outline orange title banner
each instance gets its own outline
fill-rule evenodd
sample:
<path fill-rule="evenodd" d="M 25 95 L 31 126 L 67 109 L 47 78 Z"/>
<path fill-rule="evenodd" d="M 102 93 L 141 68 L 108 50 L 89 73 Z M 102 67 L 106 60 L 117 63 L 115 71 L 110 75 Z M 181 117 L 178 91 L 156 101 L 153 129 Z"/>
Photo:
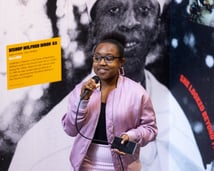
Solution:
<path fill-rule="evenodd" d="M 44 40 L 36 41 L 25 43 L 10 45 L 7 46 L 7 88 L 12 89 L 24 87 L 39 84 L 52 82 L 61 81 L 62 77 L 60 76 L 62 75 L 61 70 L 62 70 L 61 65 L 61 47 L 60 38 L 58 37 Z"/>

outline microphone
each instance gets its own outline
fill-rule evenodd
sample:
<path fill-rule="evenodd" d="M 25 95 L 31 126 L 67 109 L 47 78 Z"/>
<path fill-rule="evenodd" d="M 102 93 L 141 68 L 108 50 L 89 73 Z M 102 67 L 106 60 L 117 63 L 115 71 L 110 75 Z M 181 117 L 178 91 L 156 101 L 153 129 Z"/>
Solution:
<path fill-rule="evenodd" d="M 85 89 L 83 93 L 84 94 L 82 94 L 80 99 L 82 100 L 90 91 L 91 90 Z M 93 79 L 95 81 L 96 85 L 99 81 L 100 80 L 98 76 L 94 75 L 96 76 L 94 76 L 90 79 Z"/>

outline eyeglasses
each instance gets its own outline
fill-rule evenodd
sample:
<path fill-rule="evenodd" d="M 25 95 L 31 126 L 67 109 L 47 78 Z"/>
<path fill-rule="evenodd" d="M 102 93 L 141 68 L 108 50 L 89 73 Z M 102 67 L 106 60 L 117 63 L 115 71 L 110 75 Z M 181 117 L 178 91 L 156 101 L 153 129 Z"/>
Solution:
<path fill-rule="evenodd" d="M 110 55 L 102 56 L 98 54 L 95 54 L 93 57 L 93 61 L 96 63 L 100 63 L 103 58 L 104 60 L 107 64 L 112 63 L 115 59 L 120 58 L 122 57 L 117 57 Z"/>

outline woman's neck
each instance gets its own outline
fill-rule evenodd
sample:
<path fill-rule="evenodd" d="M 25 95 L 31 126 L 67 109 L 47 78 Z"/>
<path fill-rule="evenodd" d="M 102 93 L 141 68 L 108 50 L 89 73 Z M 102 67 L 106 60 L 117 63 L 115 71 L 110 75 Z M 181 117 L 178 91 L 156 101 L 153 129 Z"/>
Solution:
<path fill-rule="evenodd" d="M 106 80 L 101 80 L 101 88 L 110 87 L 116 87 L 119 76 L 120 75 L 118 75 L 114 77 Z"/>
<path fill-rule="evenodd" d="M 118 77 L 115 77 L 114 79 L 106 81 L 102 81 L 101 79 L 101 91 L 102 97 L 101 101 L 104 103 L 106 103 L 108 96 L 111 91 L 117 87 L 117 83 Z"/>

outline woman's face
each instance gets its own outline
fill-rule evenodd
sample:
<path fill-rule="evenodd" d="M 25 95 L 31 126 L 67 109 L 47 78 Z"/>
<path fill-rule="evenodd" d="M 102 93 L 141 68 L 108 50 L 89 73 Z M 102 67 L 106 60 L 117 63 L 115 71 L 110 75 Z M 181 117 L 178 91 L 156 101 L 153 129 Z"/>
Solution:
<path fill-rule="evenodd" d="M 98 44 L 96 48 L 93 56 L 93 67 L 94 71 L 101 81 L 103 80 L 106 81 L 111 80 L 118 77 L 119 73 L 119 70 L 124 63 L 124 58 L 121 58 L 120 56 L 119 51 L 116 45 L 112 43 L 108 42 L 104 42 L 99 44 Z M 115 58 L 111 61 L 108 61 L 103 58 L 107 56 L 118 57 L 120 57 L 120 58 Z M 97 58 L 102 57 L 100 61 L 96 61 L 94 58 L 96 58 L 97 56 Z"/>

